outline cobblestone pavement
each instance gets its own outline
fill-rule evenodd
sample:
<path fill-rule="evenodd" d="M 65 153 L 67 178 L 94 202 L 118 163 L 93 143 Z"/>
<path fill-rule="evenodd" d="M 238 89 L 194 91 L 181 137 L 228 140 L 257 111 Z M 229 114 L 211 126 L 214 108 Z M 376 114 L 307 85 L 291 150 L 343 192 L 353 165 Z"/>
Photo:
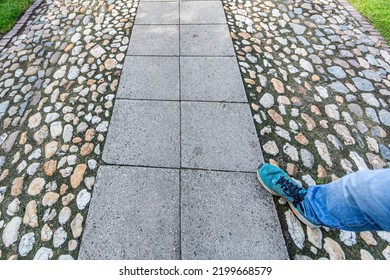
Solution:
<path fill-rule="evenodd" d="M 390 127 L 390 54 L 384 50 L 375 37 L 370 37 L 364 28 L 335 0 L 277 0 L 273 1 L 223 0 L 241 71 L 266 161 L 286 169 L 288 173 L 305 185 L 312 185 L 332 181 L 347 173 L 358 170 L 388 167 L 390 159 L 389 139 Z M 390 259 L 390 232 L 371 232 L 355 233 L 324 228 L 313 230 L 300 223 L 281 199 L 277 206 L 291 258 L 298 259 Z"/>
<path fill-rule="evenodd" d="M 113 101 L 129 40 L 130 30 L 133 24 L 138 1 L 112 0 L 61 0 L 44 2 L 35 12 L 24 29 L 0 54 L 0 235 L 0 259 L 72 259 L 77 257 L 80 239 L 95 180 L 95 176 L 113 105 Z"/>

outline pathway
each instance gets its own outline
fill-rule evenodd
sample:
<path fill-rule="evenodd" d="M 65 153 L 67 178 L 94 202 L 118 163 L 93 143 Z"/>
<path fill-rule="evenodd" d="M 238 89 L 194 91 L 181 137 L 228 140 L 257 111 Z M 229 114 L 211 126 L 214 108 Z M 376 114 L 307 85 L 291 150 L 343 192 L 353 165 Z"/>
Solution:
<path fill-rule="evenodd" d="M 286 258 L 285 241 L 290 257 L 297 259 L 390 259 L 390 231 L 356 233 L 322 228 L 313 230 L 299 223 L 282 198 L 276 202 L 281 231 L 271 198 L 260 189 L 254 171 L 262 158 L 260 145 L 266 161 L 280 166 L 305 185 L 328 182 L 355 170 L 387 167 L 390 163 L 390 53 L 372 27 L 353 12 L 345 0 L 290 0 L 154 1 L 138 0 L 45 0 L 20 31 L 0 53 L 0 259 L 73 259 L 78 257 L 81 243 L 80 258 Z M 253 124 L 246 97 L 252 110 Z"/>
<path fill-rule="evenodd" d="M 221 2 L 217 1 L 153 1 L 141 0 L 132 33 L 106 142 L 103 152 L 103 164 L 99 170 L 79 255 L 81 259 L 274 259 L 288 258 L 279 223 L 271 196 L 260 188 L 255 175 L 256 168 L 262 160 L 262 156 Z"/>

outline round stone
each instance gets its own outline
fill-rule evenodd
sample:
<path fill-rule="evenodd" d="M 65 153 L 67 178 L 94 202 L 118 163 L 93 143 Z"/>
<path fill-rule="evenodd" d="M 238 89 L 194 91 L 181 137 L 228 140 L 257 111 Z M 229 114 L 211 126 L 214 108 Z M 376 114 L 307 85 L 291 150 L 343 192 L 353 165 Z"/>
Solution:
<path fill-rule="evenodd" d="M 13 217 L 11 221 L 6 224 L 6 226 L 3 231 L 2 238 L 4 246 L 7 248 L 17 241 L 19 232 L 20 225 L 21 227 L 22 219 L 19 217 Z"/>
<path fill-rule="evenodd" d="M 274 97 L 269 93 L 265 93 L 261 98 L 259 101 L 261 105 L 265 107 L 266 108 L 271 108 L 274 104 Z"/>
<path fill-rule="evenodd" d="M 53 246 L 56 248 L 60 247 L 63 243 L 64 244 L 67 238 L 67 234 L 63 227 L 59 227 L 54 233 L 53 238 Z"/>
<path fill-rule="evenodd" d="M 71 209 L 69 207 L 65 207 L 60 211 L 59 215 L 58 220 L 59 218 L 59 222 L 62 226 L 63 225 L 70 219 L 71 215 Z"/>
<path fill-rule="evenodd" d="M 33 248 L 35 241 L 34 233 L 32 232 L 31 232 L 22 236 L 22 237 L 19 244 L 19 254 L 22 256 L 27 256 L 27 255 Z"/>
<path fill-rule="evenodd" d="M 82 210 L 86 207 L 89 202 L 91 198 L 91 193 L 86 190 L 88 189 L 84 189 L 80 191 L 77 196 L 76 201 L 78 209 Z"/>
<path fill-rule="evenodd" d="M 47 248 L 43 247 L 36 252 L 36 253 L 34 257 L 34 260 L 49 260 L 53 257 L 53 253 L 52 249 Z"/>
<path fill-rule="evenodd" d="M 42 178 L 35 178 L 30 184 L 27 191 L 28 194 L 34 196 L 40 193 L 42 190 L 45 184 L 45 180 Z"/>

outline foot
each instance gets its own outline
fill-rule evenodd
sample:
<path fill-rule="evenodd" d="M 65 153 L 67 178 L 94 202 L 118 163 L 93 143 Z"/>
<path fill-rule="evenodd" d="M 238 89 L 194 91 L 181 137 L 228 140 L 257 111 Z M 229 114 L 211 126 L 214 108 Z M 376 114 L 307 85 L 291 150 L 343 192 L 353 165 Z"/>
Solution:
<path fill-rule="evenodd" d="M 263 187 L 272 194 L 278 196 L 285 198 L 288 202 L 294 213 L 302 222 L 308 226 L 313 228 L 317 228 L 318 226 L 313 224 L 305 217 L 305 213 L 304 208 L 302 202 L 307 192 L 304 188 L 298 185 L 294 180 L 290 178 L 288 174 L 279 168 L 270 164 L 265 164 L 260 165 L 257 171 L 258 178 Z"/>

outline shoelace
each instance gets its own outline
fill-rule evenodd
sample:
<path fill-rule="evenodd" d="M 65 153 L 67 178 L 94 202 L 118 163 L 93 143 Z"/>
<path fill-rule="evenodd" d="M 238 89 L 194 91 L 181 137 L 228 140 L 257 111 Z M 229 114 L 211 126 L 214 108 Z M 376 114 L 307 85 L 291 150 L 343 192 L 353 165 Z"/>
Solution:
<path fill-rule="evenodd" d="M 301 203 L 304 198 L 306 192 L 302 192 L 303 189 L 297 185 L 297 184 L 282 176 L 283 177 L 280 177 L 276 183 L 276 184 L 280 184 L 282 191 L 288 196 L 292 197 L 293 199 L 292 203 L 296 208 L 298 204 L 299 204 L 303 210 Z"/>

